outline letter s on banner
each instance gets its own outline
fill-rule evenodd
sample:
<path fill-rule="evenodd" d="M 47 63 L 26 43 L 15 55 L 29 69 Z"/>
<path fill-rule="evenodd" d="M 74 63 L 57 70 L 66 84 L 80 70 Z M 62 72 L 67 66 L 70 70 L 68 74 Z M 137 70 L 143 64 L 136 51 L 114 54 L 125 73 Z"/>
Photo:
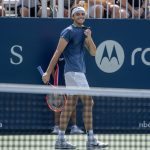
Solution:
<path fill-rule="evenodd" d="M 11 47 L 11 54 L 19 59 L 18 60 L 18 61 L 13 60 L 17 58 L 12 59 L 14 58 L 10 58 L 10 63 L 14 65 L 18 65 L 22 63 L 23 62 L 23 58 L 22 55 L 21 55 L 14 50 L 16 49 L 20 49 L 18 50 L 22 51 L 22 46 L 16 45 L 15 45 Z"/>

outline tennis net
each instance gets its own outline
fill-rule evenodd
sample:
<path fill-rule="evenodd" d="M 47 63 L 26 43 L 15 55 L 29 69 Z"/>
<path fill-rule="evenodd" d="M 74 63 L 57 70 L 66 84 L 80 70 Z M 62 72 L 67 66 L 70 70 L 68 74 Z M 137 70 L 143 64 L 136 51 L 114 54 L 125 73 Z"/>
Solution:
<path fill-rule="evenodd" d="M 95 135 L 98 139 L 109 144 L 109 148 L 106 149 L 115 150 L 148 150 L 150 147 L 150 105 L 150 90 L 130 89 L 123 89 L 101 88 L 80 89 L 72 88 L 58 87 L 54 88 L 49 86 L 33 85 L 11 84 L 0 84 L 0 149 L 5 150 L 14 149 L 12 150 L 38 149 L 42 150 L 50 149 L 50 150 L 54 149 L 55 142 L 57 135 L 50 134 L 54 125 L 54 114 L 47 106 L 45 100 L 45 96 L 48 94 L 81 95 L 87 95 L 92 96 L 94 101 L 93 114 L 93 127 Z M 70 141 L 72 144 L 77 145 L 77 148 L 82 150 L 86 149 L 85 143 L 87 139 L 86 134 L 78 135 L 70 135 L 70 130 L 68 126 L 66 133 L 66 139 Z M 85 131 L 83 121 L 82 114 L 82 104 L 79 99 L 77 106 L 77 123 L 79 127 Z"/>

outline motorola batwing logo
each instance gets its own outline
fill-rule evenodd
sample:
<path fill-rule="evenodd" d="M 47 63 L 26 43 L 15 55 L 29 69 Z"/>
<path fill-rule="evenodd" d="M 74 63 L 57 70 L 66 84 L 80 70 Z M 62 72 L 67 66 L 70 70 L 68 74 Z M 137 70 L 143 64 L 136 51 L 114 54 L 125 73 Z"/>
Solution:
<path fill-rule="evenodd" d="M 120 69 L 120 68 L 123 64 L 125 55 L 124 56 L 124 51 L 122 47 L 118 42 L 112 40 L 108 40 L 103 42 L 98 46 L 98 48 L 97 49 L 95 58 L 97 66 L 104 72 L 108 73 L 112 73 L 115 72 Z"/>

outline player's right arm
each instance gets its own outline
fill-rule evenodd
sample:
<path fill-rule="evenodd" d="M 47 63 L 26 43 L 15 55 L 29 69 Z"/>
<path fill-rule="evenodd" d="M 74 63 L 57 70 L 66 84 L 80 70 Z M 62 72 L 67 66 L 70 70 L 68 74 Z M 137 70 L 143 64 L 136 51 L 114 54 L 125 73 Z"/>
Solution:
<path fill-rule="evenodd" d="M 60 56 L 64 50 L 68 43 L 68 41 L 61 37 L 59 40 L 56 50 L 51 60 L 45 73 L 43 74 L 42 79 L 45 84 L 47 84 L 49 82 L 50 78 L 51 75 L 54 68 L 57 63 Z"/>

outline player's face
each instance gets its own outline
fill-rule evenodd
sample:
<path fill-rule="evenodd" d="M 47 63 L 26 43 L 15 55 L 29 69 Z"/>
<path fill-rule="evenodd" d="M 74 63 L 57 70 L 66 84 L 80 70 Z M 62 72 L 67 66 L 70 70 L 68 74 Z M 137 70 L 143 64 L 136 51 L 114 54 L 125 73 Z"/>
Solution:
<path fill-rule="evenodd" d="M 74 22 L 78 25 L 83 25 L 83 24 L 85 20 L 85 13 L 81 12 L 78 12 L 74 14 L 72 18 L 73 18 Z"/>

